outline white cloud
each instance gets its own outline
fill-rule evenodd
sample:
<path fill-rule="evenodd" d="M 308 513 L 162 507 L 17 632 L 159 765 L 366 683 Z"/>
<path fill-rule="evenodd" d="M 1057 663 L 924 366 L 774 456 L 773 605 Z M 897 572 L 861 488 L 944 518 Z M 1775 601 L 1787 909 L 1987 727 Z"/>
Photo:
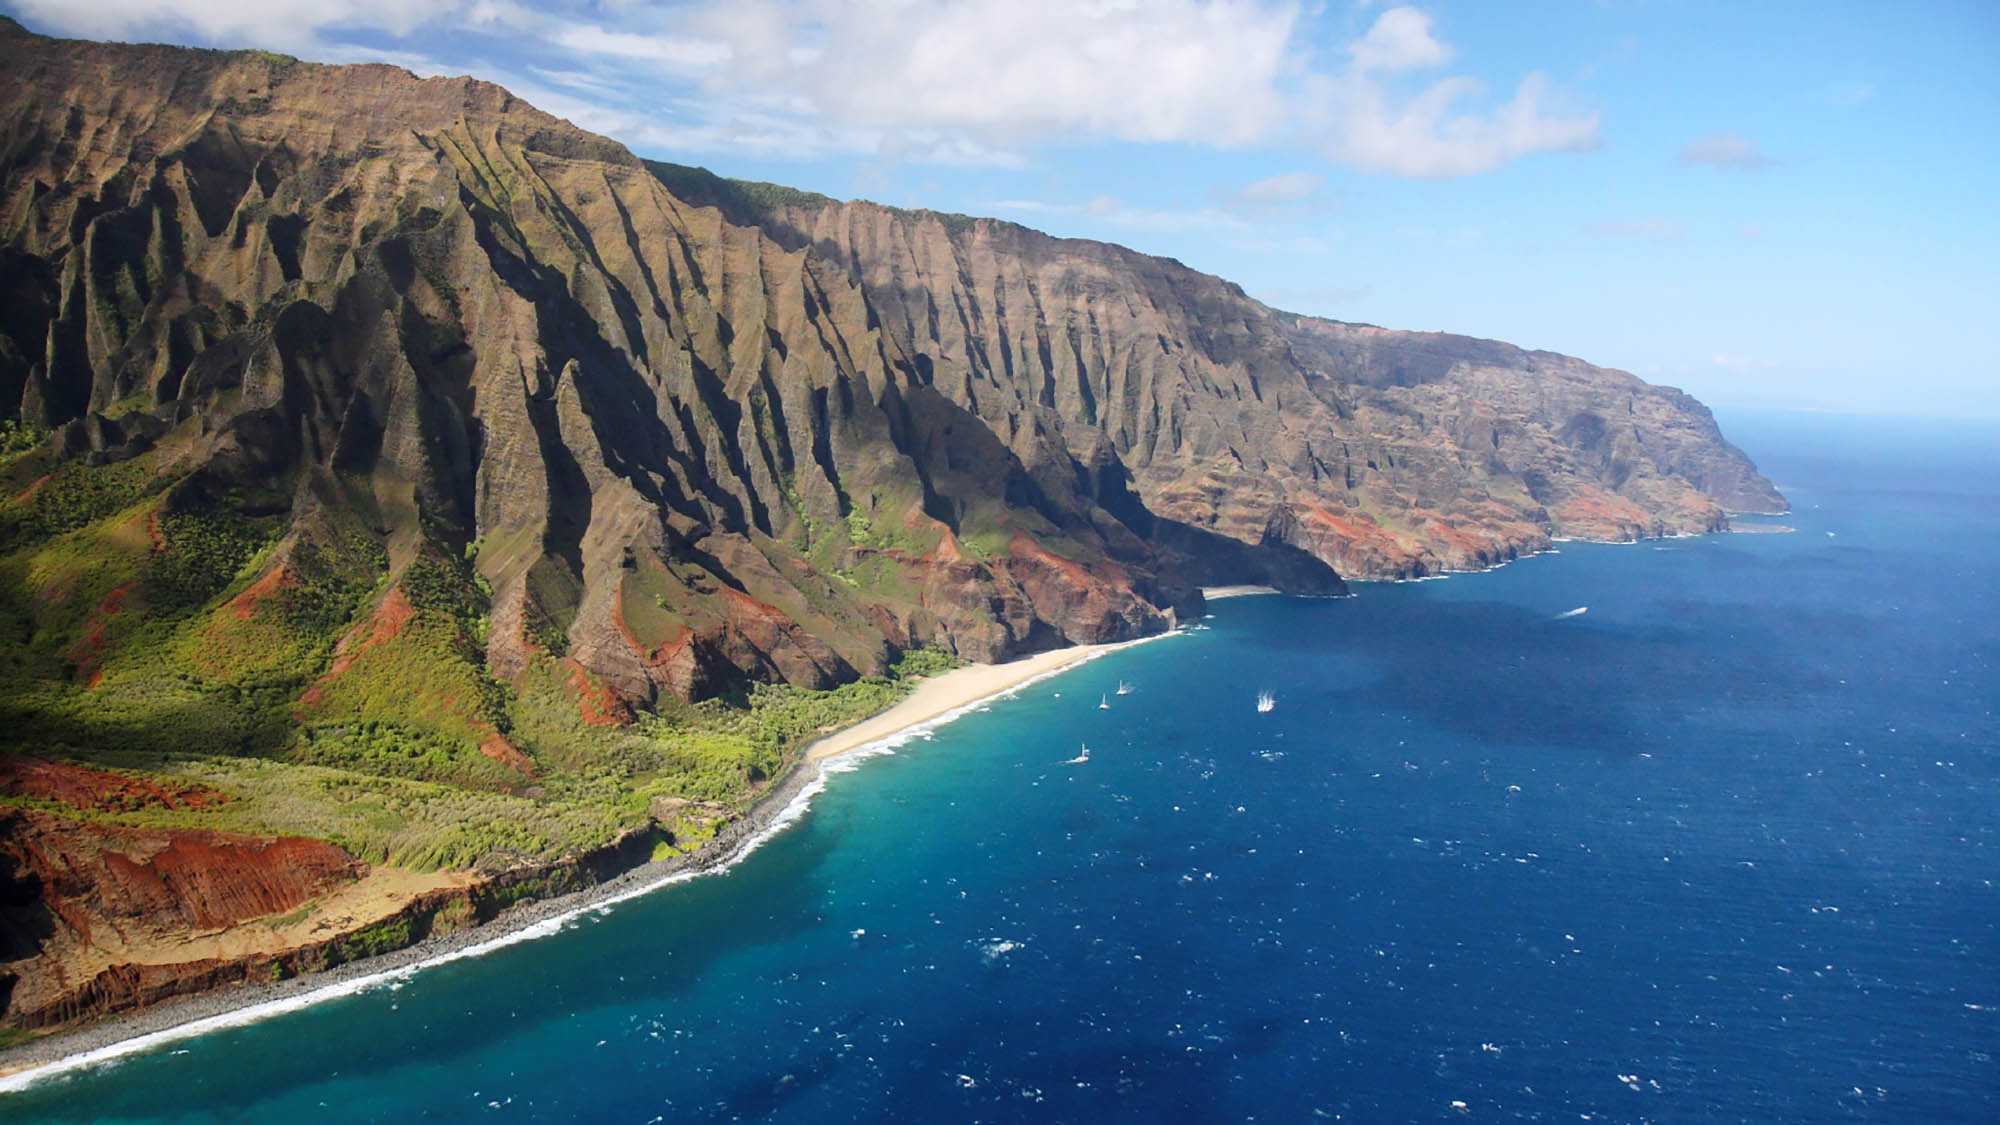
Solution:
<path fill-rule="evenodd" d="M 732 52 L 726 44 L 713 40 L 662 35 L 649 35 L 608 31 L 598 26 L 585 24 L 562 27 L 552 37 L 553 42 L 580 53 L 607 55 L 656 63 L 678 70 L 705 71 L 731 61 Z"/>
<path fill-rule="evenodd" d="M 1586 234 L 1601 237 L 1631 237 L 1652 239 L 1662 241 L 1679 241 L 1685 237 L 1685 226 L 1680 220 L 1649 217 L 1639 220 L 1594 222 L 1585 225 L 1583 229 Z"/>
<path fill-rule="evenodd" d="M 1253 182 L 1230 194 L 1228 198 L 1237 203 L 1249 205 L 1270 205 L 1295 202 L 1308 198 L 1319 190 L 1324 182 L 1324 175 L 1304 172 L 1291 172 Z"/>
<path fill-rule="evenodd" d="M 1761 171 L 1776 163 L 1764 154 L 1761 141 L 1731 133 L 1718 133 L 1702 137 L 1685 145 L 1679 155 L 1680 162 L 1687 165 L 1707 165 L 1741 171 Z"/>
<path fill-rule="evenodd" d="M 15 0 L 14 9 L 32 28 L 49 33 L 126 40 L 163 36 L 191 35 L 203 41 L 227 45 L 253 45 L 301 51 L 315 44 L 320 30 L 344 27 L 371 28 L 402 36 L 443 17 L 467 13 L 468 0 L 251 0 L 219 3 L 214 0 Z"/>
<path fill-rule="evenodd" d="M 1326 178 L 1318 173 L 1295 171 L 1272 176 L 1233 188 L 1227 185 L 1217 185 L 1210 190 L 1208 197 L 1211 203 L 1229 213 L 1262 222 L 1277 220 L 1298 220 L 1331 207 L 1331 201 L 1321 194 Z"/>
<path fill-rule="evenodd" d="M 1310 41 L 1321 22 L 1298 0 L 552 0 L 533 5 L 506 0 L 15 0 L 28 22 L 57 32 L 111 38 L 167 37 L 216 45 L 272 47 L 322 59 L 418 52 L 464 61 L 452 33 L 479 31 L 485 77 L 558 91 L 562 104 L 544 107 L 633 144 L 813 157 L 845 152 L 888 161 L 1018 165 L 1040 144 L 1108 141 L 1300 149 L 1371 172 L 1435 178 L 1486 172 L 1530 153 L 1578 150 L 1598 143 L 1598 115 L 1563 110 L 1561 94 L 1537 72 L 1520 80 L 1510 100 L 1485 106 L 1481 82 L 1457 73 L 1416 78 L 1457 58 L 1423 10 L 1405 4 L 1378 13 L 1364 34 L 1343 45 Z"/>
<path fill-rule="evenodd" d="M 1405 6 L 1390 9 L 1380 15 L 1365 35 L 1347 47 L 1356 71 L 1393 71 L 1442 65 L 1452 57 L 1452 50 L 1431 35 L 1431 18 L 1416 8 Z"/>
<path fill-rule="evenodd" d="M 1486 113 L 1457 111 L 1456 105 L 1483 92 L 1481 83 L 1469 77 L 1446 77 L 1413 96 L 1400 100 L 1368 74 L 1356 73 L 1337 79 L 1318 79 L 1312 85 L 1317 104 L 1312 107 L 1325 133 L 1320 147 L 1327 156 L 1364 170 L 1422 178 L 1447 178 L 1495 170 L 1523 156 L 1537 153 L 1583 151 L 1600 146 L 1599 113 L 1576 114 L 1560 109 L 1561 96 L 1539 71 L 1524 76 L 1510 100 Z"/>
<path fill-rule="evenodd" d="M 1277 80 L 1287 63 L 1297 15 L 1293 6 L 1253 0 L 1155 0 L 1144 5 L 1116 0 L 1079 5 L 1062 0 L 891 0 L 857 5 L 838 0 L 722 0 L 701 10 L 692 21 L 699 31 L 728 43 L 736 62 L 714 77 L 718 89 L 779 86 L 802 94 L 816 115 L 831 121 L 874 128 L 963 131 L 992 146 L 1067 134 L 1140 142 L 1183 141 L 1239 146 L 1268 137 L 1285 116 Z"/>

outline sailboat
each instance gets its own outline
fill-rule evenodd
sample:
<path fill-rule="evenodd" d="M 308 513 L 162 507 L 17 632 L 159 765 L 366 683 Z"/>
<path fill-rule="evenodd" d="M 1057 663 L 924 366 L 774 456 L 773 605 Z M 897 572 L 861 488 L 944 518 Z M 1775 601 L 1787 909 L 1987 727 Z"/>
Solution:
<path fill-rule="evenodd" d="M 1258 694 L 1256 702 L 1256 710 L 1260 713 L 1267 713 L 1273 710 L 1275 706 L 1275 697 L 1270 691 L 1263 691 Z"/>
<path fill-rule="evenodd" d="M 1066 764 L 1082 764 L 1088 762 L 1090 752 L 1086 744 L 1080 744 L 1081 748 L 1078 756 L 1072 759 L 1067 760 Z"/>
<path fill-rule="evenodd" d="M 1101 694 L 1099 709 L 1109 710 L 1108 698 Z"/>
<path fill-rule="evenodd" d="M 1115 693 L 1122 696 L 1128 694 L 1133 690 L 1131 685 L 1121 679 Z"/>

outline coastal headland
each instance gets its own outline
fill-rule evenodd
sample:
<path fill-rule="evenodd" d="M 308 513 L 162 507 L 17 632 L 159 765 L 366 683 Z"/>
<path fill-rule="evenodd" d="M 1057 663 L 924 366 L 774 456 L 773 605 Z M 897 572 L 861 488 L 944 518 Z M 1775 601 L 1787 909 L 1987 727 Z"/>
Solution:
<path fill-rule="evenodd" d="M 575 893 L 727 863 L 814 783 L 829 753 L 889 736 L 1110 645 L 1168 633 L 1213 591 L 1338 596 L 1350 580 L 1414 579 L 1499 565 L 1566 537 L 1617 540 L 1705 533 L 1786 503 L 1690 395 L 1575 358 L 1487 340 L 1298 316 L 1170 259 L 990 219 L 845 201 L 650 160 L 474 78 L 421 78 L 391 66 L 325 66 L 270 53 L 56 40 L 0 16 L 0 215 L 0 739 L 0 1044 L 229 989 L 309 989 L 434 942 L 474 943 Z"/>
<path fill-rule="evenodd" d="M 926 677 L 903 699 L 875 715 L 812 741 L 793 767 L 741 815 L 695 851 L 658 860 L 643 860 L 596 883 L 545 898 L 523 897 L 478 925 L 436 932 L 416 943 L 300 977 L 197 992 L 144 1008 L 115 1021 L 72 1029 L 0 1053 L 0 1091 L 76 1066 L 93 1064 L 132 1051 L 399 979 L 423 967 L 556 931 L 565 921 L 614 902 L 730 865 L 804 813 L 808 801 L 824 784 L 824 767 L 839 756 L 891 743 L 916 728 L 940 721 L 1126 645 L 1076 645 L 994 665 L 967 665 Z M 323 912 L 339 911 L 351 921 L 374 925 L 405 912 L 407 903 L 447 889 L 467 902 L 498 888 L 466 871 L 416 877 L 392 868 L 351 887 L 321 907 Z M 274 957 L 287 952 L 287 929 L 237 931 L 151 949 L 150 956 L 168 960 Z"/>

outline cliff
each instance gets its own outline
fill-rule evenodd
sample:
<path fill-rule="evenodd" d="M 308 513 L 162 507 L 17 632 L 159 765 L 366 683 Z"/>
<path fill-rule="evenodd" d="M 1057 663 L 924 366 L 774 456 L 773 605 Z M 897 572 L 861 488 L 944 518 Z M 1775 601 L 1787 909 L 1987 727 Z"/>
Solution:
<path fill-rule="evenodd" d="M 1114 245 L 1054 238 L 1011 223 L 840 202 L 768 185 L 727 182 L 699 169 L 654 163 L 654 171 L 682 198 L 702 202 L 846 269 L 900 348 L 921 357 L 928 382 L 1002 434 L 1027 410 L 1069 449 L 1104 444 L 1150 516 L 1215 531 L 1245 543 L 1284 542 L 1361 579 L 1409 577 L 1487 566 L 1546 546 L 1552 536 L 1615 540 L 1717 529 L 1732 511 L 1783 511 L 1786 502 L 1721 435 L 1708 410 L 1687 395 L 1570 357 L 1458 336 L 1394 331 L 1289 314 L 1261 305 L 1228 282 Z M 1039 460 L 1031 443 L 1019 451 L 1030 465 Z"/>
<path fill-rule="evenodd" d="M 820 703 L 751 684 L 857 688 L 842 706 L 879 705 L 898 663 L 927 648 L 981 661 L 1156 632 L 1200 608 L 1199 586 L 1238 581 L 1335 594 L 1346 577 L 1404 577 L 1496 564 L 1562 536 L 1618 538 L 1714 530 L 1731 510 L 1780 510 L 1784 502 L 1690 397 L 1554 353 L 1288 315 L 1172 261 L 987 220 L 842 202 L 651 162 L 471 78 L 420 79 L 390 66 L 319 66 L 269 54 L 50 40 L 0 19 L 0 722 L 15 777 L 62 787 L 1 792 L 22 959 L 63 953 L 70 978 L 132 917 L 169 936 L 323 904 L 382 870 L 543 866 L 624 839 L 695 841 L 782 771 L 798 739 L 836 716 Z M 209 870 L 269 871 L 224 887 Z M 78 763 L 116 768 L 81 786 Z"/>

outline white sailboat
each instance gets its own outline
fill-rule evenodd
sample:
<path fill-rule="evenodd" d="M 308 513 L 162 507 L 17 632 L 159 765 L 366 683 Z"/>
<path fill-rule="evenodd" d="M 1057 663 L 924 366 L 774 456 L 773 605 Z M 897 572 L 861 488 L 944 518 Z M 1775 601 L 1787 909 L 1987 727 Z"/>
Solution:
<path fill-rule="evenodd" d="M 1122 696 L 1128 694 L 1133 690 L 1131 685 L 1121 679 L 1115 693 Z"/>
<path fill-rule="evenodd" d="M 1099 709 L 1109 710 L 1108 697 L 1101 694 Z"/>
<path fill-rule="evenodd" d="M 1263 691 L 1258 694 L 1256 702 L 1256 710 L 1260 713 L 1267 713 L 1273 710 L 1275 706 L 1275 697 L 1270 691 Z"/>

